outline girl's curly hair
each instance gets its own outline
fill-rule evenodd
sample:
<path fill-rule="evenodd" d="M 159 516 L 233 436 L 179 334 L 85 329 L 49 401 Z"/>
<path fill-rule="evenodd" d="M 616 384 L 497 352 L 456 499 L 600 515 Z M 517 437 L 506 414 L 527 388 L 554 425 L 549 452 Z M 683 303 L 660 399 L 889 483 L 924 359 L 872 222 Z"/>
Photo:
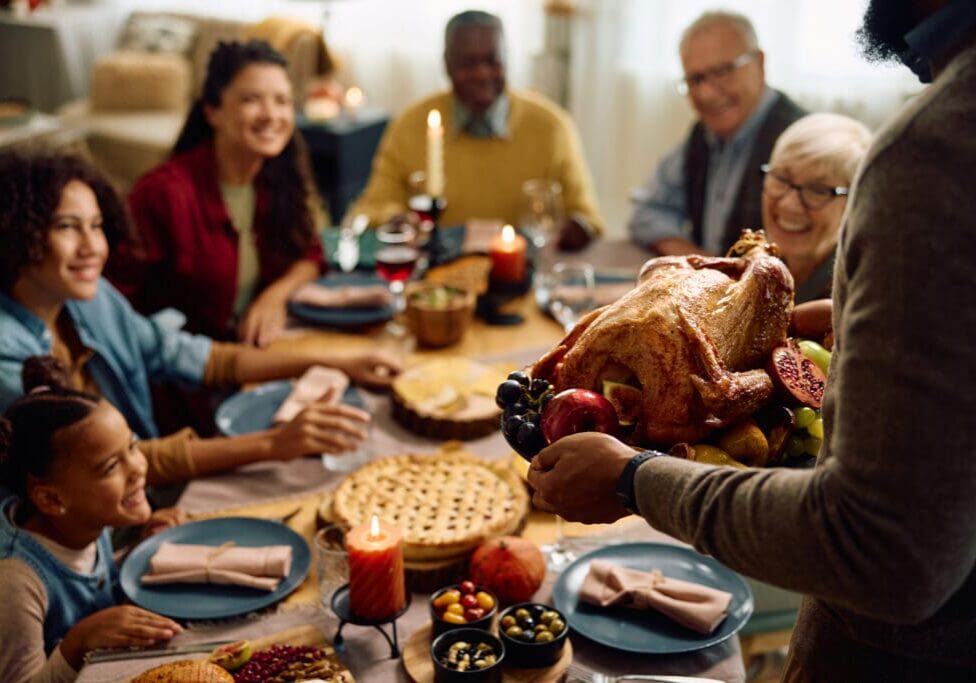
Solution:
<path fill-rule="evenodd" d="M 78 180 L 89 186 L 95 194 L 103 219 L 103 229 L 111 248 L 129 234 L 129 226 L 124 207 L 112 186 L 87 162 L 77 157 L 62 155 L 29 155 L 12 152 L 0 152 L 0 263 L 0 291 L 9 292 L 19 276 L 23 267 L 41 262 L 47 252 L 48 236 L 54 214 L 60 202 L 64 187 L 72 180 Z"/>
<path fill-rule="evenodd" d="M 292 258 L 302 258 L 314 240 L 316 233 L 314 208 L 318 205 L 313 176 L 306 146 L 300 132 L 296 129 L 288 143 L 279 155 L 265 161 L 255 181 L 267 189 L 270 200 L 270 223 L 282 228 L 269 231 L 265 239 L 270 251 Z M 200 97 L 194 102 L 171 153 L 171 157 L 189 150 L 214 137 L 214 130 L 206 118 L 204 106 L 220 107 L 225 89 L 243 69 L 252 64 L 268 64 L 287 69 L 287 60 L 265 41 L 253 40 L 248 42 L 220 42 L 209 57 L 207 72 Z"/>

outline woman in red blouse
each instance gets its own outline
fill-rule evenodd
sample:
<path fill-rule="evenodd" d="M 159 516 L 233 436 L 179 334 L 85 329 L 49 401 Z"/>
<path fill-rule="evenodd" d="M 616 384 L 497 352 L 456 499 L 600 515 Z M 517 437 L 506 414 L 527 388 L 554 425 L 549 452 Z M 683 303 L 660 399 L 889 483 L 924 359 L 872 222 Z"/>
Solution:
<path fill-rule="evenodd" d="M 145 175 L 133 186 L 128 201 L 140 241 L 119 247 L 112 256 L 108 274 L 113 283 L 146 315 L 171 306 L 186 314 L 188 331 L 265 346 L 282 332 L 286 316 L 286 302 L 296 287 L 317 277 L 324 262 L 313 215 L 316 199 L 307 153 L 294 123 L 294 104 L 284 58 L 263 41 L 220 43 L 211 55 L 201 97 L 194 104 L 168 160 Z"/>

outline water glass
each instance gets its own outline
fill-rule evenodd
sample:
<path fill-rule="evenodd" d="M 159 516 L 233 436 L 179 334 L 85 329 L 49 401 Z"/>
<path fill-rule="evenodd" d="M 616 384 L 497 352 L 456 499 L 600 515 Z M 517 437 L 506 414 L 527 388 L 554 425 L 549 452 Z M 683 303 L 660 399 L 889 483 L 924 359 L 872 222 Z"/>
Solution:
<path fill-rule="evenodd" d="M 548 302 L 549 310 L 553 316 L 562 326 L 565 332 L 569 333 L 584 314 L 595 308 L 595 277 L 592 265 L 585 263 L 556 262 L 546 280 L 548 291 Z"/>
<path fill-rule="evenodd" d="M 345 532 L 336 525 L 327 525 L 316 533 L 314 540 L 314 546 L 317 563 L 317 576 L 321 602 L 326 611 L 330 611 L 332 594 L 340 587 L 348 582 L 349 575 L 348 564 L 348 556 L 345 545 Z"/>
<path fill-rule="evenodd" d="M 521 230 L 528 236 L 536 250 L 541 250 L 554 235 L 563 218 L 562 190 L 559 182 L 546 179 L 531 179 L 523 183 L 521 211 L 519 217 Z"/>
<path fill-rule="evenodd" d="M 328 471 L 344 473 L 355 470 L 369 462 L 373 455 L 372 434 L 372 421 L 365 423 L 362 428 L 366 431 L 366 437 L 353 450 L 338 454 L 322 454 L 322 464 Z"/>

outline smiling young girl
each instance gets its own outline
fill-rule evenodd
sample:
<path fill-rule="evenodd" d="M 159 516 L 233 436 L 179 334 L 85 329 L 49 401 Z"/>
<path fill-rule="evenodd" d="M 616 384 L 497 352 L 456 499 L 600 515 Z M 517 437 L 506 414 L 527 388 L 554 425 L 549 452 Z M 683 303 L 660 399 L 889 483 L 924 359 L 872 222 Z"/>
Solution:
<path fill-rule="evenodd" d="M 133 311 L 124 297 L 100 276 L 111 247 L 126 230 L 125 214 L 113 189 L 84 162 L 67 156 L 29 157 L 0 153 L 0 336 L 0 411 L 22 394 L 21 367 L 26 357 L 49 354 L 61 360 L 68 372 L 71 387 L 102 396 L 120 411 L 132 429 L 141 437 L 149 465 L 149 484 L 178 481 L 266 459 L 286 460 L 315 453 L 345 453 L 363 439 L 368 413 L 346 406 L 315 403 L 283 426 L 230 438 L 201 440 L 188 428 L 160 440 L 150 396 L 150 382 L 180 382 L 192 386 L 225 386 L 296 377 L 315 364 L 342 369 L 354 382 L 374 386 L 388 386 L 400 365 L 379 351 L 343 357 L 326 353 L 290 354 L 213 341 L 206 337 L 172 330 Z"/>
<path fill-rule="evenodd" d="M 123 417 L 115 408 L 93 395 L 66 388 L 60 367 L 50 358 L 29 358 L 24 369 L 24 384 L 29 393 L 11 406 L 0 420 L 0 482 L 15 494 L 0 502 L 0 582 L 6 594 L 0 622 L 0 681 L 72 681 L 88 649 L 145 645 L 169 639 L 182 629 L 174 621 L 131 605 L 119 605 L 118 573 L 112 555 L 108 528 L 145 524 L 152 514 L 145 495 L 147 463 Z"/>

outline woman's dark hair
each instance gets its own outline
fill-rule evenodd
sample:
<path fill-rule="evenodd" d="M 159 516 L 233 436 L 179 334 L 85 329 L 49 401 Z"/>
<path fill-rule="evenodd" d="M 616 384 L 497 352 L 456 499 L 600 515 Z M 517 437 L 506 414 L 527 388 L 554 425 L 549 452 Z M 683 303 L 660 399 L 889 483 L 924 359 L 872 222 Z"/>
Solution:
<path fill-rule="evenodd" d="M 111 248 L 129 234 L 129 226 L 124 207 L 112 186 L 87 162 L 77 157 L 61 155 L 27 155 L 14 152 L 0 152 L 0 252 L 0 291 L 9 292 L 23 267 L 41 262 L 46 254 L 51 223 L 65 187 L 71 180 L 78 180 L 89 186 L 95 194 L 103 220 L 103 229 Z"/>
<path fill-rule="evenodd" d="M 50 473 L 51 466 L 58 455 L 51 445 L 57 432 L 88 417 L 99 405 L 100 399 L 96 396 L 69 388 L 66 375 L 60 362 L 49 356 L 35 356 L 25 360 L 22 371 L 22 381 L 25 395 L 10 405 L 0 421 L 0 481 L 23 500 L 27 502 L 27 484 L 29 476 L 44 477 Z"/>
<path fill-rule="evenodd" d="M 264 161 L 256 182 L 265 189 L 269 198 L 269 224 L 283 227 L 279 230 L 271 230 L 265 238 L 270 249 L 274 252 L 293 258 L 303 257 L 315 238 L 315 222 L 312 209 L 312 196 L 315 191 L 307 150 L 300 133 L 296 130 L 279 156 Z M 215 131 L 206 118 L 204 106 L 220 107 L 225 89 L 244 68 L 252 64 L 269 64 L 287 68 L 287 60 L 266 42 L 254 40 L 247 42 L 220 42 L 210 56 L 201 96 L 194 103 L 170 155 L 172 157 L 213 139 Z"/>

